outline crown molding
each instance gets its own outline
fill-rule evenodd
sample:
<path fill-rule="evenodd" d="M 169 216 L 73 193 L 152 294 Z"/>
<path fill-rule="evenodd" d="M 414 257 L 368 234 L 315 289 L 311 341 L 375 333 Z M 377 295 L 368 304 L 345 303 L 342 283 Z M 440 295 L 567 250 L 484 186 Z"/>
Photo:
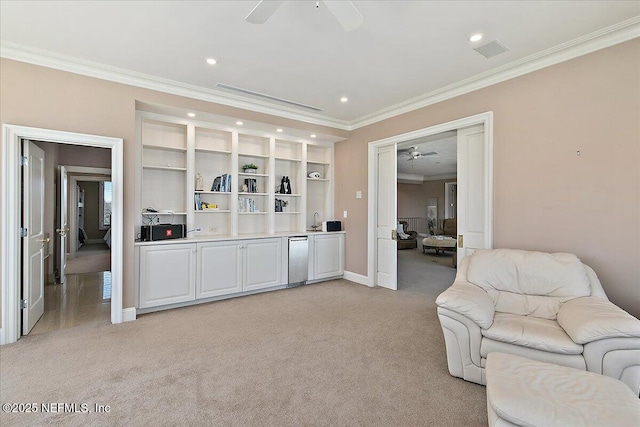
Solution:
<path fill-rule="evenodd" d="M 510 63 L 364 116 L 351 121 L 337 119 L 311 113 L 302 113 L 294 109 L 258 100 L 249 100 L 243 97 L 199 86 L 188 84 L 68 56 L 9 42 L 0 42 L 0 57 L 110 81 L 233 107 L 342 130 L 350 131 L 431 105 L 533 72 L 599 50 L 640 37 L 640 15 L 630 19 Z"/>
<path fill-rule="evenodd" d="M 640 37 L 640 15 L 630 19 L 559 45 L 466 79 L 364 116 L 350 122 L 350 131 L 459 96 L 539 70 L 550 66 Z"/>
<path fill-rule="evenodd" d="M 59 54 L 15 43 L 3 41 L 0 45 L 0 57 L 91 77 L 128 85 L 233 107 L 328 127 L 344 130 L 350 130 L 349 122 L 311 113 L 302 113 L 294 109 L 258 100 L 249 100 L 243 97 L 211 89 L 111 66 L 66 55 Z"/>

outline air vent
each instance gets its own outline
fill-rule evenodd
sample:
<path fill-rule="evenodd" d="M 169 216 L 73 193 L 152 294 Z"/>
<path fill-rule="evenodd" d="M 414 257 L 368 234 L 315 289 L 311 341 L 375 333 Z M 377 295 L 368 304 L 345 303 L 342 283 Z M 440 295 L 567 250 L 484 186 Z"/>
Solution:
<path fill-rule="evenodd" d="M 484 45 L 473 49 L 487 58 L 491 58 L 507 51 L 510 49 L 496 39 Z"/>
<path fill-rule="evenodd" d="M 217 87 L 224 89 L 233 91 L 257 97 L 290 105 L 297 107 L 300 107 L 318 112 L 322 112 L 322 109 L 317 107 L 311 106 L 304 104 L 284 99 L 269 95 L 256 92 L 246 89 L 236 87 L 218 82 Z"/>

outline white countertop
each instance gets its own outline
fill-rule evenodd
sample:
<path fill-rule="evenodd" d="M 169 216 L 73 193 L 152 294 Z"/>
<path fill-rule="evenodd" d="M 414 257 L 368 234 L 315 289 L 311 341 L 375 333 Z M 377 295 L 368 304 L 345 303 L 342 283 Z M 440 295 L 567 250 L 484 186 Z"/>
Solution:
<path fill-rule="evenodd" d="M 170 244 L 199 243 L 234 240 L 240 240 L 283 237 L 302 236 L 325 234 L 331 234 L 340 233 L 345 234 L 345 231 L 326 232 L 320 231 L 313 231 L 309 230 L 304 232 L 286 232 L 270 234 L 261 233 L 259 234 L 241 234 L 233 236 L 231 235 L 210 235 L 200 236 L 196 235 L 183 238 L 152 241 L 136 241 L 134 245 L 138 246 Z"/>

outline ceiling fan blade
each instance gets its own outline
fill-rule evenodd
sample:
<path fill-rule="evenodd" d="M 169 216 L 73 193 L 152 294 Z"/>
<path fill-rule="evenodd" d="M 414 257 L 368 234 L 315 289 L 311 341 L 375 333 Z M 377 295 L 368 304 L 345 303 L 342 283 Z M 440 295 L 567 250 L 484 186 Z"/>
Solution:
<path fill-rule="evenodd" d="M 433 151 L 426 153 L 422 153 L 421 156 L 438 156 L 438 153 L 434 151 Z"/>
<path fill-rule="evenodd" d="M 254 8 L 245 18 L 246 21 L 255 24 L 261 24 L 265 23 L 268 19 L 275 11 L 279 7 L 283 0 L 261 0 Z"/>
<path fill-rule="evenodd" d="M 363 17 L 351 1 L 334 1 L 326 0 L 322 2 L 346 31 L 353 31 L 362 25 L 364 21 Z"/>

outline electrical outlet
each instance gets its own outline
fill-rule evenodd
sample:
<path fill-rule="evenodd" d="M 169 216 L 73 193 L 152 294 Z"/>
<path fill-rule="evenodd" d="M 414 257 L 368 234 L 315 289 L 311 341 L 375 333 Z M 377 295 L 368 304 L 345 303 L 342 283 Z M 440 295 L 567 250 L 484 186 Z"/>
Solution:
<path fill-rule="evenodd" d="M 216 232 L 217 230 L 218 229 L 214 226 L 210 226 L 209 228 L 209 232 Z"/>
<path fill-rule="evenodd" d="M 361 199 L 362 197 L 362 191 L 356 191 L 356 197 L 357 199 Z"/>
<path fill-rule="evenodd" d="M 199 228 L 195 228 L 194 230 L 197 234 L 198 233 L 202 232 L 202 228 L 198 227 Z"/>

